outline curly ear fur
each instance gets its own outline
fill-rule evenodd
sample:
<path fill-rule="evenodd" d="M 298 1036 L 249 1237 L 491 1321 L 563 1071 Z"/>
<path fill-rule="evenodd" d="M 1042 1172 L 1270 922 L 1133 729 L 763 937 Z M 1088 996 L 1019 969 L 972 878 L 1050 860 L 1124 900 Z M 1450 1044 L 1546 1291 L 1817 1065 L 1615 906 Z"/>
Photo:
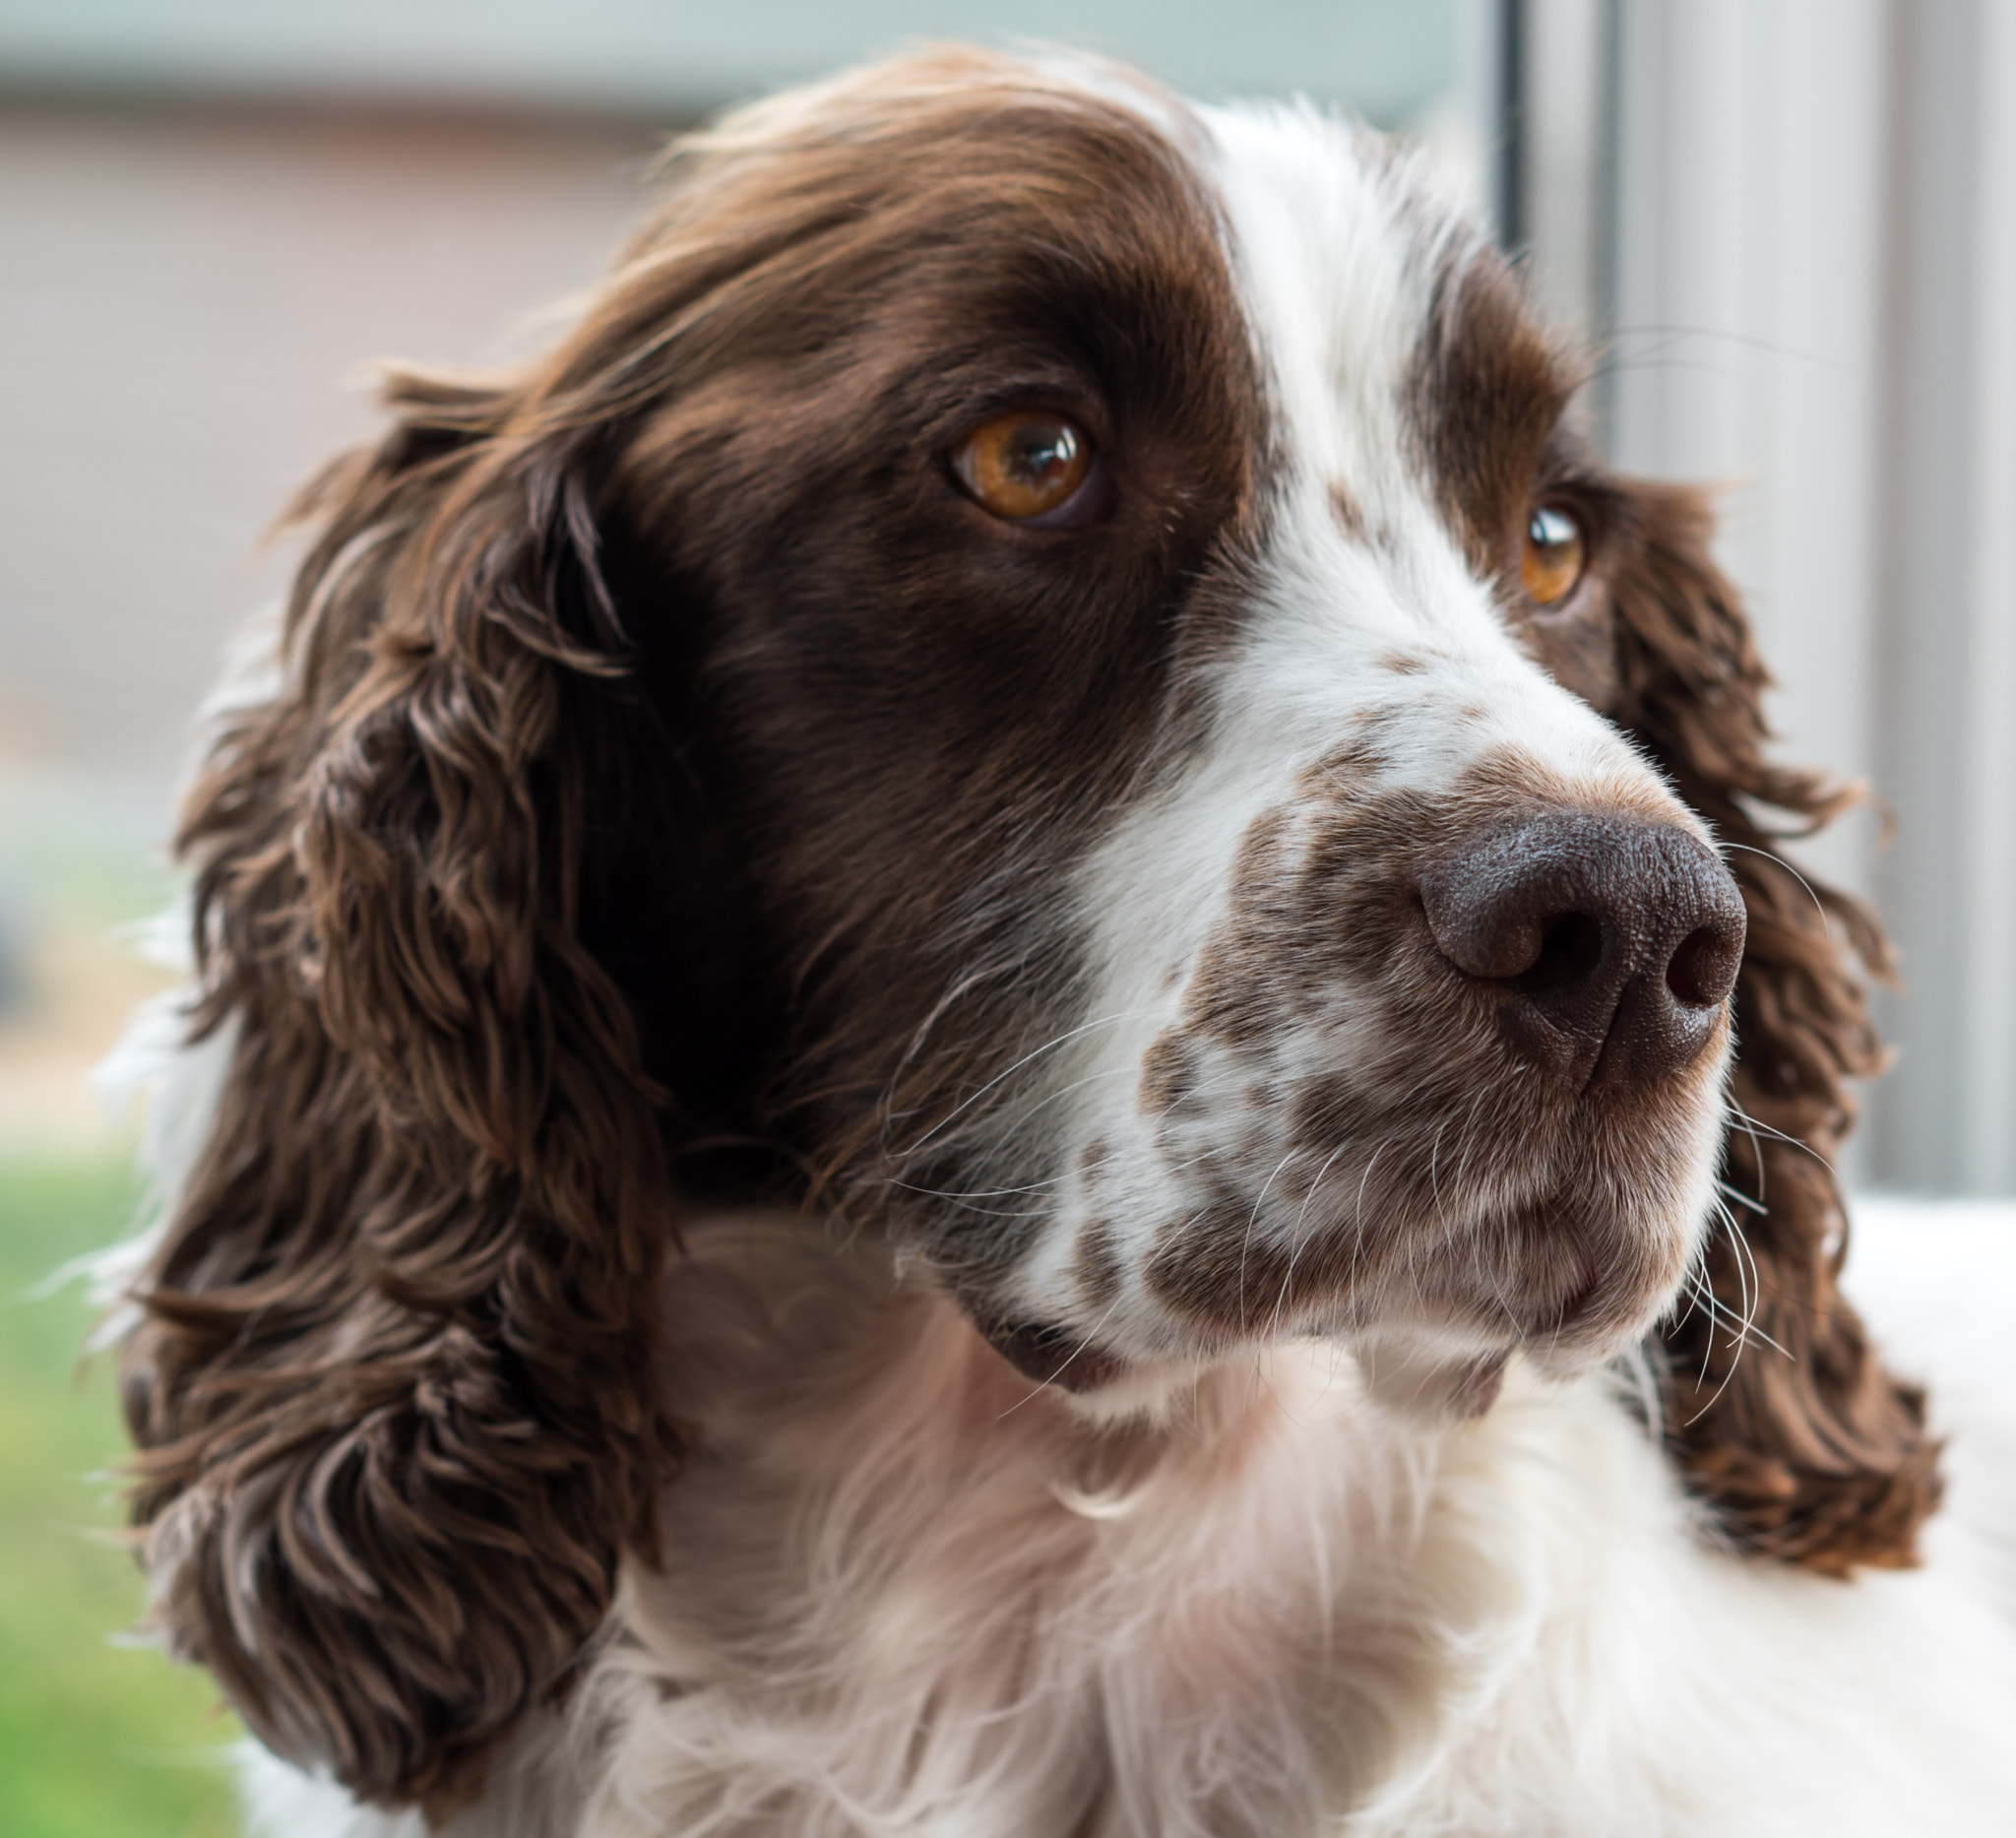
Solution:
<path fill-rule="evenodd" d="M 1610 713 L 1642 742 L 1727 845 L 1748 908 L 1748 938 L 1735 997 L 1738 1051 L 1723 1173 L 1743 1243 L 1727 1223 L 1716 1232 L 1706 1266 L 1725 1325 L 1696 1305 L 1669 1331 L 1670 1439 L 1688 1477 L 1736 1544 L 1835 1575 L 1860 1564 L 1913 1564 L 1918 1527 L 1938 1503 L 1937 1446 L 1925 1430 L 1922 1394 L 1883 1371 L 1836 1282 L 1846 1246 L 1845 1212 L 1830 1159 L 1853 1126 L 1857 1107 L 1844 1081 L 1879 1071 L 1884 1059 L 1853 962 L 1887 975 L 1890 951 L 1873 914 L 1849 895 L 1798 877 L 1771 851 L 1787 832 L 1763 828 L 1759 811 L 1789 812 L 1796 835 L 1823 823 L 1856 797 L 1817 774 L 1780 768 L 1766 760 L 1762 696 L 1769 683 L 1735 594 L 1709 558 L 1710 512 L 1699 493 L 1640 483 L 1630 488 L 1622 561 L 1611 586 L 1618 629 L 1619 698 Z M 1726 1322 L 1752 1322 L 1747 1344 Z"/>
<path fill-rule="evenodd" d="M 228 722 L 188 807 L 178 846 L 195 868 L 202 1032 L 241 1019 L 233 1067 L 209 1142 L 140 1288 L 145 1311 L 124 1356 L 127 1413 L 142 1453 L 134 1498 L 161 1624 L 176 1651 L 210 1666 L 251 1728 L 282 1754 L 324 1764 L 365 1799 L 449 1805 L 473 1784 L 490 1747 L 528 1710 L 564 1692 L 611 1601 L 619 1543 L 644 1544 L 669 1439 L 647 1390 L 655 1280 L 669 1223 L 657 1102 L 625 1000 L 581 942 L 583 886 L 626 827 L 620 736 L 638 719 L 621 674 L 624 645 L 598 575 L 590 452 L 529 385 L 489 388 L 406 377 L 390 393 L 401 423 L 380 447 L 333 466 L 299 506 L 321 525 L 287 609 L 279 693 Z"/>
<path fill-rule="evenodd" d="M 279 693 L 228 721 L 191 800 L 178 846 L 196 871 L 201 1031 L 236 1026 L 235 1059 L 210 1138 L 138 1289 L 143 1314 L 125 1349 L 128 1417 L 141 1451 L 133 1505 L 167 1640 L 213 1670 L 252 1729 L 281 1754 L 323 1765 L 365 1800 L 448 1808 L 479 1783 L 487 1756 L 526 1713 L 564 1694 L 607 1616 L 620 1550 L 652 1550 L 651 1504 L 677 1447 L 651 1390 L 658 1272 L 673 1230 L 670 1178 L 767 1182 L 778 1155 L 759 1094 L 774 1016 L 732 792 L 699 785 L 686 705 L 712 608 L 685 559 L 772 468 L 733 436 L 774 394 L 779 353 L 822 342 L 824 291 L 850 279 L 855 228 L 883 202 L 877 168 L 803 95 L 763 104 L 688 147 L 675 180 L 572 332 L 522 374 L 494 383 L 394 378 L 395 432 L 327 472 L 298 507 L 317 529 L 290 601 Z M 991 89 L 1027 133 L 1026 79 L 994 58 L 952 54 L 846 80 L 922 149 L 951 125 L 978 137 L 970 103 Z M 895 222 L 933 223 L 941 203 L 919 183 Z M 695 1160 L 724 1151 L 763 1165 L 696 1173 Z M 618 594 L 643 611 L 637 633 L 619 627 Z"/>

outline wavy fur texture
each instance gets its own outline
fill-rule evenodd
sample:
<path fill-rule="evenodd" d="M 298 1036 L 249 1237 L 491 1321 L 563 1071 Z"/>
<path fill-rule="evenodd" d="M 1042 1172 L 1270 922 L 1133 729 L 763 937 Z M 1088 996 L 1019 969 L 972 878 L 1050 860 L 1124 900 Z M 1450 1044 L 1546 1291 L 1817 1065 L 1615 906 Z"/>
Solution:
<path fill-rule="evenodd" d="M 1196 1834 L 1885 1830 L 1796 1822 L 1836 1789 L 1799 1681 L 1874 1666 L 1916 1679 L 1937 1654 L 1983 1688 L 1956 1722 L 1844 1685 L 1838 1708 L 1879 1774 L 1872 1820 L 2002 1701 L 2003 1663 L 1942 1596 L 1899 1594 L 1941 1488 L 1922 1393 L 1886 1373 L 1839 1285 L 1847 1232 L 1829 1161 L 1880 1057 L 1861 990 L 1889 962 L 1874 917 L 1772 853 L 1846 794 L 1768 756 L 1762 665 L 1694 493 L 1608 476 L 1560 427 L 1570 375 L 1526 319 L 1507 270 L 1379 143 L 1304 111 L 1193 111 L 1113 66 L 939 51 L 772 98 L 689 142 L 616 270 L 550 352 L 502 376 L 392 375 L 384 439 L 330 466 L 294 507 L 309 537 L 265 688 L 220 710 L 177 845 L 194 877 L 192 1043 L 216 1067 L 125 1330 L 125 1388 L 155 1621 L 279 1757 L 253 1797 L 271 1830 L 367 1834 Z M 1419 929 L 1422 849 L 1537 813 L 1650 826 L 1674 850 L 1725 849 L 1749 920 L 1732 1006 L 1683 1072 L 1545 1097 Z M 1104 468 L 1080 526 L 1007 530 L 963 495 L 945 454 L 990 413 L 1072 412 Z M 1540 498 L 1575 507 L 1590 547 L 1587 582 L 1559 614 L 1521 599 L 1517 544 Z M 1949 1768 L 1950 1830 L 1992 1830 L 1988 1764 Z M 1754 1680 L 1718 1680 L 1712 1657 L 1756 1627 Z"/>

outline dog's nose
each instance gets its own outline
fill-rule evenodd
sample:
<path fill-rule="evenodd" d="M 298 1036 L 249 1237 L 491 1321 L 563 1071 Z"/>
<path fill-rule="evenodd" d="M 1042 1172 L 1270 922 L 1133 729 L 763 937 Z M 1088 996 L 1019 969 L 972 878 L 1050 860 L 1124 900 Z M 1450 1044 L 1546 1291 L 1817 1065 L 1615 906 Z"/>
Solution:
<path fill-rule="evenodd" d="M 1459 970 L 1500 991 L 1504 1024 L 1524 1056 L 1562 1075 L 1650 1081 L 1687 1067 L 1706 1046 L 1736 977 L 1745 939 L 1745 908 L 1733 878 L 1710 850 L 1675 825 L 1560 811 L 1530 818 L 1478 837 L 1422 874 L 1418 883 L 1430 932 L 1441 955 Z"/>

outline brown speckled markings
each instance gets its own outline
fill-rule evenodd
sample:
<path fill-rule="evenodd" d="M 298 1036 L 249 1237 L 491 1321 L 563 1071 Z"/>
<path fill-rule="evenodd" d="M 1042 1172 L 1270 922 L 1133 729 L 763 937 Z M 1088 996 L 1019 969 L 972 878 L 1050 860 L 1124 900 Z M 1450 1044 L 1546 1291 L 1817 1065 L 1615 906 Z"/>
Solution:
<path fill-rule="evenodd" d="M 1499 1028 L 1496 992 L 1458 972 L 1433 945 L 1416 887 L 1421 868 L 1468 838 L 1528 816 L 1567 809 L 1678 821 L 1681 811 L 1649 784 L 1573 785 L 1509 749 L 1482 759 L 1445 795 L 1387 790 L 1327 760 L 1302 777 L 1297 801 L 1255 819 L 1242 846 L 1233 906 L 1202 950 L 1178 1025 L 1154 1049 L 1212 1094 L 1233 1086 L 1258 1108 L 1223 1106 L 1160 1136 L 1161 1154 L 1191 1202 L 1161 1229 L 1145 1275 L 1151 1294 L 1206 1331 L 1237 1337 L 1282 1320 L 1362 1318 L 1365 1302 L 1409 1285 L 1425 1304 L 1477 1326 L 1544 1334 L 1572 1307 L 1583 1332 L 1625 1318 L 1650 1287 L 1676 1282 L 1685 1241 L 1649 1226 L 1694 1148 L 1700 1101 L 1720 1054 L 1655 1087 L 1576 1090 L 1534 1073 Z"/>
<path fill-rule="evenodd" d="M 1144 1055 L 1138 1095 L 1139 1107 L 1143 1114 L 1158 1125 L 1176 1115 L 1198 1088 L 1200 1057 L 1196 1044 L 1180 1027 L 1164 1030 Z"/>
<path fill-rule="evenodd" d="M 1329 490 L 1331 509 L 1341 530 L 1354 541 L 1362 542 L 1369 539 L 1363 512 L 1351 490 L 1342 481 L 1332 481 Z"/>
<path fill-rule="evenodd" d="M 1079 1183 L 1091 1212 L 1077 1233 L 1073 1250 L 1072 1277 L 1082 1299 L 1095 1309 L 1103 1309 L 1111 1304 L 1122 1289 L 1123 1272 L 1111 1223 L 1103 1213 L 1102 1171 L 1111 1153 L 1108 1145 L 1101 1138 L 1088 1143 L 1078 1158 Z"/>

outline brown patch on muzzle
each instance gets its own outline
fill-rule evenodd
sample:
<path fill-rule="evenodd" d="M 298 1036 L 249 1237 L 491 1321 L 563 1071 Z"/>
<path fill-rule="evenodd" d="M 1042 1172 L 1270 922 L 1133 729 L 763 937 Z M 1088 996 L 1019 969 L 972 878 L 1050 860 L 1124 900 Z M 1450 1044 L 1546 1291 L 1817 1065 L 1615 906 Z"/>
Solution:
<path fill-rule="evenodd" d="M 1677 1285 L 1696 1222 L 1669 1217 L 1670 1193 L 1697 1173 L 1731 986 L 1742 947 L 1741 903 L 1721 864 L 1653 791 L 1597 797 L 1513 755 L 1475 768 L 1449 794 L 1339 791 L 1353 781 L 1319 767 L 1297 788 L 1301 797 L 1255 820 L 1235 859 L 1233 909 L 1198 958 L 1179 1025 L 1157 1042 L 1141 1095 L 1178 1103 L 1151 1113 L 1169 1177 L 1188 1203 L 1163 1228 L 1145 1277 L 1161 1301 L 1213 1334 L 1240 1336 L 1318 1317 L 1341 1326 L 1402 1302 L 1504 1336 L 1589 1342 L 1645 1324 Z M 1199 1091 L 1226 1096 L 1199 1115 Z"/>

